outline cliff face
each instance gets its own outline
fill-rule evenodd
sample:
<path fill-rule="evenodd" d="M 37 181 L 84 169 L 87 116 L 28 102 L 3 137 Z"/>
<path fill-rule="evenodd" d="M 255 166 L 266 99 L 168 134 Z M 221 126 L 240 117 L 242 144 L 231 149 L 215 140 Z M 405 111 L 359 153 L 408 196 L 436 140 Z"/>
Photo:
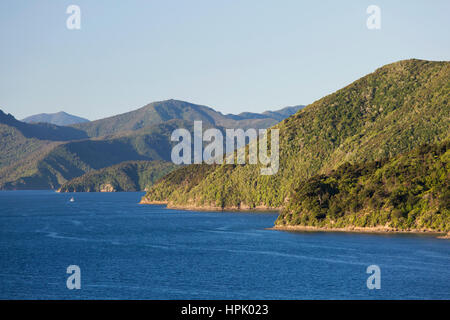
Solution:
<path fill-rule="evenodd" d="M 148 202 L 159 201 L 170 205 L 194 208 L 255 208 L 259 207 L 276 208 L 285 207 L 295 190 L 311 177 L 319 173 L 326 173 L 346 163 L 366 162 L 395 157 L 423 144 L 441 142 L 449 136 L 450 100 L 450 62 L 434 62 L 418 60 L 407 60 L 387 65 L 360 79 L 342 89 L 315 102 L 275 126 L 279 130 L 280 140 L 280 168 L 277 174 L 270 176 L 260 176 L 260 165 L 192 165 L 181 168 L 164 177 L 161 181 L 150 188 L 143 200 Z"/>

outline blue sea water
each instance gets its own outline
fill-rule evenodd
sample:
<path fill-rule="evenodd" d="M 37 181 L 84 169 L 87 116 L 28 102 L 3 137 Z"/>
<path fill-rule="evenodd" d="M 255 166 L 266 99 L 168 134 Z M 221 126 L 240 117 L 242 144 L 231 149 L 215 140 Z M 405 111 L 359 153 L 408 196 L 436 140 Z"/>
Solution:
<path fill-rule="evenodd" d="M 267 230 L 277 218 L 277 213 L 201 212 L 170 210 L 162 206 L 138 205 L 142 193 L 93 193 L 59 194 L 52 191 L 0 191 L 0 299 L 450 299 L 450 242 L 430 236 L 406 235 L 386 235 L 314 232 L 306 233 Z M 81 270 L 81 290 L 69 290 L 66 286 L 67 275 L 66 270 L 69 265 L 78 265 Z M 368 265 L 378 265 L 381 270 L 381 289 L 368 290 L 366 281 L 369 276 L 366 272 Z M 73 195 L 76 202 L 68 202 Z"/>

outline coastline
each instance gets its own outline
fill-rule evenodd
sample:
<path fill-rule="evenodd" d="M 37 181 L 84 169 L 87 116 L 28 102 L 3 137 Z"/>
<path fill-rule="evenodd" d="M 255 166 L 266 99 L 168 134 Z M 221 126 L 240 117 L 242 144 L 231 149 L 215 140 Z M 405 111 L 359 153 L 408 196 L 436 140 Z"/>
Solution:
<path fill-rule="evenodd" d="M 417 229 L 403 230 L 387 227 L 364 227 L 350 226 L 342 228 L 317 227 L 313 226 L 291 225 L 273 225 L 275 226 L 265 229 L 267 230 L 301 232 L 330 232 L 353 233 L 378 234 L 408 234 L 427 235 L 434 236 L 439 239 L 443 239 L 450 240 L 450 232 L 443 232 L 430 229 Z M 270 212 L 279 213 L 282 208 L 271 208 L 264 206 L 258 206 L 253 208 L 247 207 L 223 207 L 209 206 L 181 205 L 175 205 L 167 201 L 150 201 L 144 198 L 138 204 L 157 205 L 166 205 L 167 209 L 179 210 L 196 211 L 248 212 Z"/>
<path fill-rule="evenodd" d="M 143 198 L 138 204 L 153 205 L 166 205 L 168 209 L 180 210 L 195 211 L 219 211 L 242 212 L 279 212 L 282 208 L 272 208 L 265 206 L 258 206 L 251 208 L 249 206 L 233 207 L 227 207 L 207 206 L 185 205 L 175 205 L 167 201 L 151 201 Z"/>
<path fill-rule="evenodd" d="M 302 226 L 298 225 L 294 226 L 278 225 L 274 225 L 276 226 L 266 229 L 271 230 L 281 231 L 304 232 L 331 232 L 354 233 L 393 234 L 411 234 L 430 235 L 435 236 L 440 239 L 445 239 L 450 240 L 450 233 L 441 232 L 427 229 L 421 229 L 401 230 L 392 228 L 384 227 L 361 227 L 351 226 L 343 228 L 332 228 L 309 226 Z"/>

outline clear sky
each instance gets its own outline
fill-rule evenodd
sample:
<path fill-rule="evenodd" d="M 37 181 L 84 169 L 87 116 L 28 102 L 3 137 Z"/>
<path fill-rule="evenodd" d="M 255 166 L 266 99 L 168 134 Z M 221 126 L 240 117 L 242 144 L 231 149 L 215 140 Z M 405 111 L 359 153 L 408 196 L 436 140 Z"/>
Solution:
<path fill-rule="evenodd" d="M 346 85 L 385 64 L 403 59 L 414 58 L 433 60 L 450 60 L 450 0 L 421 1 L 381 0 L 306 1 L 223 0 L 156 1 L 64 0 L 0 0 L 0 109 L 13 114 L 19 119 L 36 113 L 64 111 L 88 118 L 92 120 L 133 110 L 150 102 L 173 98 L 210 106 L 224 113 L 259 112 L 291 105 L 308 104 Z M 75 4 L 81 8 L 81 30 L 70 30 L 66 28 L 67 6 Z M 381 8 L 381 30 L 369 30 L 366 25 L 367 17 L 366 9 L 371 3 Z"/>

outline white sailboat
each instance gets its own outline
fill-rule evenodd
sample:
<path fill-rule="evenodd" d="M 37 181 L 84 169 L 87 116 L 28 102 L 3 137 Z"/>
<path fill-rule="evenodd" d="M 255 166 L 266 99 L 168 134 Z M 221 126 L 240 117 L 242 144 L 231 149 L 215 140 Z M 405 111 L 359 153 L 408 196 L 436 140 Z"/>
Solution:
<path fill-rule="evenodd" d="M 75 202 L 75 200 L 73 196 L 69 201 L 71 202 Z"/>

